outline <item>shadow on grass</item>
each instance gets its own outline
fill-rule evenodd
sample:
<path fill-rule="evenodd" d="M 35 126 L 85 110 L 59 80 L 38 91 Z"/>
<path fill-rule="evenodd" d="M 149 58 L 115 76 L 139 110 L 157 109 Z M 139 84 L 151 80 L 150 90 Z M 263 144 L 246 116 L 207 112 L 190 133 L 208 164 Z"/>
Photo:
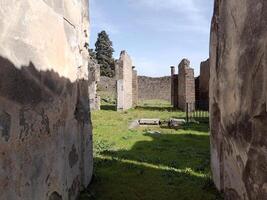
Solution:
<path fill-rule="evenodd" d="M 111 105 L 101 105 L 101 110 L 112 111 L 116 111 L 116 105 L 109 104 Z"/>
<path fill-rule="evenodd" d="M 143 132 L 148 140 L 136 142 L 130 150 L 119 150 L 115 151 L 109 150 L 105 150 L 99 153 L 95 158 L 95 177 L 94 181 L 90 187 L 90 191 L 86 192 L 81 200 L 90 199 L 139 200 L 137 199 L 148 200 L 174 200 L 178 199 L 183 200 L 217 200 L 221 199 L 220 195 L 216 190 L 210 178 L 210 166 L 209 139 L 209 135 L 199 135 L 186 133 L 182 134 L 150 134 Z M 192 131 L 194 125 L 185 130 Z M 128 138 L 122 138 L 127 142 Z M 135 134 L 142 134 L 136 132 Z"/>
<path fill-rule="evenodd" d="M 140 110 L 155 111 L 166 111 L 171 112 L 180 111 L 172 107 L 167 107 L 151 106 L 138 106 L 135 108 Z"/>

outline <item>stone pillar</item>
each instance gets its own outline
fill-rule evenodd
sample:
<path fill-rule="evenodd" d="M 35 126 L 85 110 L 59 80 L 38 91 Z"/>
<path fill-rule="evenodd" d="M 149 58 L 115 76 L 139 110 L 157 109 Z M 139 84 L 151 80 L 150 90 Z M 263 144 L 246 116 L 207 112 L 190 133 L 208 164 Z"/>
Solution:
<path fill-rule="evenodd" d="M 138 81 L 137 70 L 135 70 L 135 66 L 132 67 L 133 71 L 132 78 L 133 76 L 132 85 L 133 93 L 132 91 L 133 97 L 133 107 L 136 107 L 138 104 Z"/>
<path fill-rule="evenodd" d="M 267 42 L 267 5 L 265 0 L 222 1 L 220 0 L 215 0 L 214 14 L 211 27 L 210 60 L 210 113 L 211 117 L 210 121 L 211 137 L 211 165 L 214 182 L 218 189 L 224 191 L 225 199 L 232 200 L 254 200 L 267 199 L 267 110 L 267 50 L 266 46 Z"/>
<path fill-rule="evenodd" d="M 0 162 L 0 199 L 11 200 L 43 200 L 54 199 L 75 200 L 82 189 L 87 187 L 90 182 L 93 168 L 92 151 L 92 128 L 89 105 L 88 88 L 88 62 L 89 58 L 87 44 L 89 37 L 88 0 L 79 0 L 54 0 L 46 1 L 42 0 L 4 1 L 0 2 L 0 21 L 1 27 L 0 42 Z"/>
<path fill-rule="evenodd" d="M 127 110 L 133 107 L 133 93 L 132 95 L 133 90 L 132 88 L 133 84 L 132 83 L 133 77 L 132 72 L 133 74 L 132 65 L 132 61 L 130 57 L 126 52 L 127 51 L 122 51 L 120 55 L 120 59 L 116 61 L 116 70 L 117 90 L 117 109 L 118 111 L 122 111 Z"/>
<path fill-rule="evenodd" d="M 174 66 L 171 66 L 171 105 L 174 106 L 174 100 L 175 102 L 174 97 L 175 90 L 174 86 L 174 82 L 175 68 Z"/>
<path fill-rule="evenodd" d="M 98 83 L 100 80 L 100 66 L 97 62 L 97 61 L 91 58 L 89 61 L 89 81 L 88 79 L 89 85 L 89 97 L 90 107 L 91 111 L 98 110 L 100 110 L 101 103 L 100 102 L 100 97 L 97 93 L 97 87 Z"/>
<path fill-rule="evenodd" d="M 195 84 L 194 73 L 194 69 L 190 68 L 190 61 L 186 59 L 183 59 L 179 65 L 179 69 L 178 88 L 178 106 L 182 111 L 186 111 L 187 104 L 189 104 L 189 108 L 192 112 L 195 108 Z"/>
<path fill-rule="evenodd" d="M 208 60 L 201 62 L 200 68 L 199 85 L 199 103 L 200 109 L 204 110 L 208 110 L 209 108 L 209 87 L 210 71 L 209 58 Z"/>

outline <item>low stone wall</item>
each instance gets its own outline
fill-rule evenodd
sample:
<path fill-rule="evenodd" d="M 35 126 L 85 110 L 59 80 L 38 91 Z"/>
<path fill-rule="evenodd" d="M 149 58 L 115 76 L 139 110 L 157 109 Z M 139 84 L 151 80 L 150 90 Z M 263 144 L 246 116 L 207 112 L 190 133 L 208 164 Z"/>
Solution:
<path fill-rule="evenodd" d="M 148 100 L 165 100 L 171 102 L 171 78 L 170 76 L 155 78 L 143 76 L 138 76 L 138 95 L 139 101 Z"/>

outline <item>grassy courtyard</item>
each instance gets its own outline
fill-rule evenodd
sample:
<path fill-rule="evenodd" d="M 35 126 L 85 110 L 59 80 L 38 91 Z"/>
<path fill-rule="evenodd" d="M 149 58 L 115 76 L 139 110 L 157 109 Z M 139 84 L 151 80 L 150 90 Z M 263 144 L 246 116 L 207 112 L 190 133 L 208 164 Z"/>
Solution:
<path fill-rule="evenodd" d="M 213 185 L 210 175 L 210 162 L 208 124 L 204 123 L 187 125 L 178 130 L 169 129 L 166 127 L 153 127 L 139 128 L 135 130 L 129 130 L 129 124 L 132 120 L 142 118 L 159 118 L 164 120 L 173 117 L 184 117 L 184 113 L 173 111 L 168 104 L 152 101 L 154 102 L 147 102 L 135 109 L 120 113 L 114 111 L 114 107 L 110 105 L 103 106 L 104 110 L 95 112 L 92 115 L 94 130 L 94 177 L 90 189 L 81 195 L 82 200 L 90 199 L 105 200 L 212 200 L 221 199 Z"/>

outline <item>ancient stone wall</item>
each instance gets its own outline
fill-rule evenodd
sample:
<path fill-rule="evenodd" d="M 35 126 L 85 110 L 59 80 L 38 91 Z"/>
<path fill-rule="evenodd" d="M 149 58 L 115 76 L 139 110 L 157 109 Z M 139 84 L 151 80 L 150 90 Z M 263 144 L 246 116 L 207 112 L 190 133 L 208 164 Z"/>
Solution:
<path fill-rule="evenodd" d="M 171 77 L 163 77 L 155 78 L 143 76 L 138 76 L 138 81 L 139 101 L 150 100 L 165 100 L 171 102 Z"/>
<path fill-rule="evenodd" d="M 135 108 L 138 104 L 138 81 L 137 70 L 134 69 L 134 66 L 133 68 L 133 73 L 132 78 L 133 78 L 132 82 L 132 86 L 133 92 L 132 91 L 133 97 L 133 105 Z"/>
<path fill-rule="evenodd" d="M 265 0 L 250 0 L 236 1 L 216 0 L 211 30 L 210 63 L 211 70 L 210 79 L 210 102 L 211 124 L 211 163 L 213 175 L 213 179 L 218 189 L 225 191 L 225 199 L 234 200 L 254 200 L 267 199 L 267 139 L 266 135 L 267 131 L 267 67 L 267 4 Z"/>
<path fill-rule="evenodd" d="M 100 96 L 98 95 L 97 90 L 98 84 L 100 80 L 100 66 L 97 62 L 97 61 L 91 58 L 89 61 L 89 67 L 88 65 L 89 71 L 89 76 L 88 80 L 89 86 L 89 96 L 90 108 L 92 111 L 96 110 L 100 110 L 101 102 Z"/>
<path fill-rule="evenodd" d="M 102 76 L 100 78 L 100 82 L 98 84 L 98 92 L 101 96 L 101 98 L 105 98 L 108 97 L 114 99 L 116 99 L 116 79 L 115 77 L 113 78 Z"/>
<path fill-rule="evenodd" d="M 209 99 L 209 88 L 210 70 L 209 59 L 201 63 L 200 68 L 199 85 L 199 105 L 201 109 L 205 109 L 206 110 L 208 109 Z"/>
<path fill-rule="evenodd" d="M 132 86 L 132 79 L 133 81 L 132 74 L 133 73 L 132 66 L 132 61 L 130 57 L 126 52 L 127 51 L 122 51 L 120 55 L 120 59 L 116 61 L 116 70 L 117 90 L 117 110 L 127 110 L 133 107 L 133 96 L 132 91 L 133 93 Z"/>
<path fill-rule="evenodd" d="M 187 105 L 188 102 L 191 111 L 195 109 L 194 103 L 195 105 L 195 86 L 194 69 L 190 68 L 190 61 L 186 59 L 183 59 L 180 63 L 178 67 L 179 72 L 178 83 L 178 108 L 182 110 L 182 111 L 186 111 Z"/>
<path fill-rule="evenodd" d="M 46 200 L 50 199 L 74 200 L 81 189 L 89 184 L 92 173 L 92 129 L 89 109 L 88 86 L 88 52 L 86 48 L 89 34 L 88 7 L 88 0 L 51 0 L 47 1 L 25 0 L 21 1 L 13 0 L 0 0 L 0 25 L 1 29 L 0 40 L 0 127 L 0 199 L 11 200 Z"/>

